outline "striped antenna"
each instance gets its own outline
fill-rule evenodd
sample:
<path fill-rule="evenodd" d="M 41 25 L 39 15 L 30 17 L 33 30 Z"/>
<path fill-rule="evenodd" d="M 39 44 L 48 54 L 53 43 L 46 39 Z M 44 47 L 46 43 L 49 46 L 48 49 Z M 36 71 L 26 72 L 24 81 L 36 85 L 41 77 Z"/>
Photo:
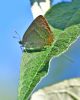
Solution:
<path fill-rule="evenodd" d="M 13 38 L 18 39 L 18 43 L 21 39 L 21 38 L 17 31 L 13 31 L 15 32 L 17 36 L 13 36 Z M 20 45 L 20 48 L 22 52 L 24 51 L 23 46 Z"/>
<path fill-rule="evenodd" d="M 15 32 L 17 36 L 13 36 L 13 38 L 15 38 L 19 40 L 20 42 L 21 38 L 17 31 L 13 31 Z"/>

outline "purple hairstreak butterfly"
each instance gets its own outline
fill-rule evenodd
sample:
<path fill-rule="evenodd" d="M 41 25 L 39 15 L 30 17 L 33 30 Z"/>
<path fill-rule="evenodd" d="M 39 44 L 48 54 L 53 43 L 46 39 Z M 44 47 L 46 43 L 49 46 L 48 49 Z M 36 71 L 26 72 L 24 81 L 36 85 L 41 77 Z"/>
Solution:
<path fill-rule="evenodd" d="M 41 15 L 39 15 L 32 23 L 24 34 L 22 40 L 18 42 L 23 46 L 21 47 L 24 47 L 27 51 L 31 51 L 42 50 L 46 48 L 46 47 L 51 45 L 53 41 L 54 38 L 51 30 L 48 24 L 48 23 L 45 18 Z"/>

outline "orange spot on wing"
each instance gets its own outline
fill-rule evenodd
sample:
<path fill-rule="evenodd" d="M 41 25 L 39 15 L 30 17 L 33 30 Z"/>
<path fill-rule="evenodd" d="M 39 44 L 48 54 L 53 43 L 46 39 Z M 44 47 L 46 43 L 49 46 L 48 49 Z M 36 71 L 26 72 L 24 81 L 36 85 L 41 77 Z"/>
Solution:
<path fill-rule="evenodd" d="M 53 39 L 54 39 L 52 34 L 49 34 L 48 39 L 48 45 L 51 45 L 52 41 L 53 43 Z"/>

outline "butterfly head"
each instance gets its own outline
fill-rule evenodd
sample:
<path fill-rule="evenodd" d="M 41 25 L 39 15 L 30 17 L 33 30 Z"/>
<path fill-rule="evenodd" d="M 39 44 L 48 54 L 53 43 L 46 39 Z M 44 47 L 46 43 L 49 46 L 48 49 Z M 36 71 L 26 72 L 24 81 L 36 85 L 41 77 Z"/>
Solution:
<path fill-rule="evenodd" d="M 23 45 L 23 43 L 20 39 L 19 44 Z"/>
<path fill-rule="evenodd" d="M 22 47 L 24 47 L 24 44 L 22 40 L 20 40 L 19 43 L 21 46 Z"/>

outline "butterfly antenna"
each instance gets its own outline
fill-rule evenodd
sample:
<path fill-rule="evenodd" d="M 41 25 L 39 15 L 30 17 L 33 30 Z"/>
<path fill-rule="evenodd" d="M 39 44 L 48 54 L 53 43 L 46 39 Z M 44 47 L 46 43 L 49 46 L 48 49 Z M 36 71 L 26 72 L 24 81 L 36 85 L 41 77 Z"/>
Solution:
<path fill-rule="evenodd" d="M 21 40 L 21 38 L 20 35 L 17 33 L 17 31 L 14 31 L 16 33 L 17 36 L 13 36 L 13 38 L 20 40 L 18 42 Z M 23 46 L 22 45 L 20 45 L 20 48 L 23 53 Z M 18 37 L 17 36 L 18 36 Z"/>
<path fill-rule="evenodd" d="M 14 31 L 18 37 L 18 38 L 20 42 L 21 38 L 17 31 Z M 15 36 L 14 35 L 14 37 L 15 37 Z"/>

